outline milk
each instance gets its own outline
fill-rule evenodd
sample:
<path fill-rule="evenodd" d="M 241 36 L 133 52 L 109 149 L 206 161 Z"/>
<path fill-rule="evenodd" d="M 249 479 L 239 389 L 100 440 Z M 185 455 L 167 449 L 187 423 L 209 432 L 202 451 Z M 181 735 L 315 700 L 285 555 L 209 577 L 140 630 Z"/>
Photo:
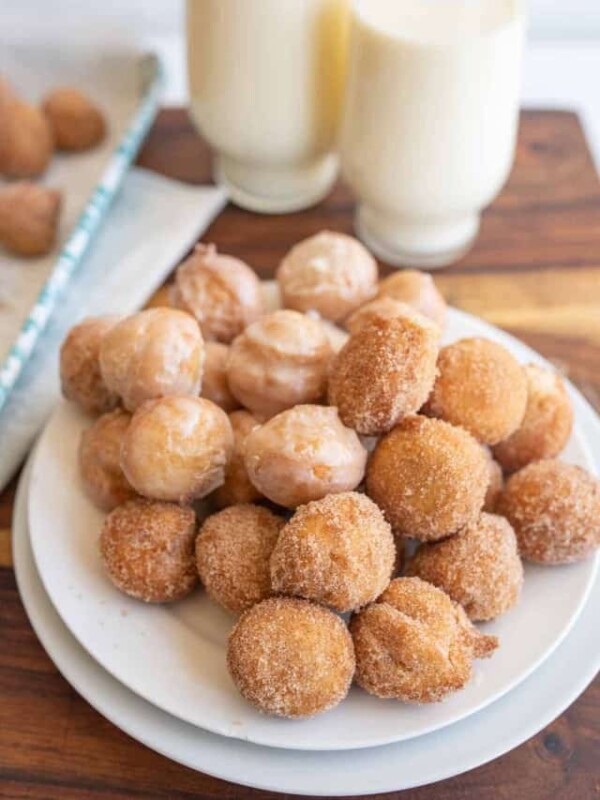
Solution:
<path fill-rule="evenodd" d="M 455 260 L 469 247 L 478 230 L 480 211 L 494 198 L 506 180 L 513 161 L 518 117 L 519 78 L 524 32 L 524 20 L 519 0 L 360 0 L 354 4 L 348 88 L 342 138 L 342 170 L 359 200 L 357 223 L 360 236 L 389 263 L 433 267 Z"/>
<path fill-rule="evenodd" d="M 235 201 L 246 207 L 261 211 L 289 211 L 309 205 L 327 193 L 337 173 L 336 146 L 344 87 L 350 0 L 187 0 L 188 69 L 192 118 L 217 153 L 217 174 L 228 186 Z"/>

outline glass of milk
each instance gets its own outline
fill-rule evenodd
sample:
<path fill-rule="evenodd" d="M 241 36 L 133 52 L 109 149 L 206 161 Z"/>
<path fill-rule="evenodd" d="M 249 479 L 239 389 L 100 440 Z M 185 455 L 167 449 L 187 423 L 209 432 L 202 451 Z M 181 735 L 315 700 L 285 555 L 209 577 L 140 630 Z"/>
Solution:
<path fill-rule="evenodd" d="M 187 0 L 187 42 L 191 116 L 215 152 L 214 176 L 228 188 L 232 201 L 245 208 L 266 213 L 292 212 L 315 204 L 329 192 L 338 172 L 337 142 L 345 77 L 350 0 Z"/>
<path fill-rule="evenodd" d="M 469 249 L 478 232 L 481 211 L 493 200 L 507 179 L 513 162 L 518 121 L 519 79 L 525 24 L 522 0 L 354 0 L 352 13 L 348 84 L 341 140 L 342 172 L 358 198 L 356 226 L 359 237 L 381 258 L 394 266 L 440 267 L 456 260 Z"/>

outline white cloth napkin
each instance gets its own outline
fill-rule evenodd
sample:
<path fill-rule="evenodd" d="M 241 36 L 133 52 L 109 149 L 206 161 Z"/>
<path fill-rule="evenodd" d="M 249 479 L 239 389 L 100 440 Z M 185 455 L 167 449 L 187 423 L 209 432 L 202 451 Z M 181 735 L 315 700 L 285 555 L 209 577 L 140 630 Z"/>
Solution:
<path fill-rule="evenodd" d="M 59 397 L 58 356 L 60 345 L 70 327 L 85 316 L 107 313 L 128 314 L 141 307 L 224 206 L 227 198 L 223 189 L 211 186 L 191 186 L 167 179 L 136 167 L 127 177 L 121 194 L 113 206 L 84 263 L 67 290 L 43 337 L 0 415 L 0 492 L 11 478 Z"/>

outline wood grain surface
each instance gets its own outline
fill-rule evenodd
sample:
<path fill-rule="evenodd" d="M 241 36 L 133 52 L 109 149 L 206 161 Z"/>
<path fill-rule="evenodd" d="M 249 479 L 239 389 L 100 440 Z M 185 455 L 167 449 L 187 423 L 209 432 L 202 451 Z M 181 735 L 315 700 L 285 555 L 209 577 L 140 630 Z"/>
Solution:
<path fill-rule="evenodd" d="M 481 234 L 474 249 L 460 262 L 435 276 L 449 303 L 479 315 L 517 335 L 558 365 L 600 411 L 600 185 L 576 115 L 552 111 L 525 111 L 522 116 L 516 163 L 506 188 L 484 216 Z M 10 529 L 15 482 L 0 497 L 0 798 L 54 800 L 219 798 L 271 798 L 282 797 L 228 784 L 170 762 L 129 738 L 95 712 L 63 679 L 44 652 L 30 626 L 19 599 L 11 566 Z M 565 714 L 527 743 L 492 763 L 435 786 L 379 796 L 407 800 L 573 800 L 600 798 L 600 683 L 598 679 Z M 324 228 L 352 232 L 353 201 L 341 183 L 324 202 L 312 210 L 287 216 L 258 216 L 229 206 L 202 238 L 248 261 L 264 276 L 270 275 L 291 244 Z M 140 156 L 138 164 L 192 184 L 208 182 L 210 170 L 209 153 L 182 110 L 172 109 L 162 112 Z"/>

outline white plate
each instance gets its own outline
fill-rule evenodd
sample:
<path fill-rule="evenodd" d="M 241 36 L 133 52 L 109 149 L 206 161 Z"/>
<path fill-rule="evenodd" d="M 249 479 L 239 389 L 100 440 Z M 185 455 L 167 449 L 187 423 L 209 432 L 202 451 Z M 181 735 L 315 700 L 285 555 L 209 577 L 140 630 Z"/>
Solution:
<path fill-rule="evenodd" d="M 287 721 L 260 715 L 238 695 L 225 668 L 225 641 L 234 620 L 199 591 L 176 605 L 148 606 L 121 595 L 106 578 L 97 551 L 97 540 L 103 517 L 84 497 L 78 482 L 76 456 L 79 433 L 87 422 L 66 403 L 59 407 L 44 432 L 34 459 L 29 506 L 32 545 L 39 572 L 49 595 L 61 617 L 80 643 L 107 671 L 140 696 L 173 715 L 212 732 L 270 746 L 293 749 L 330 750 L 366 747 L 409 739 L 449 725 L 490 704 L 519 683 L 547 657 L 567 633 L 584 604 L 595 574 L 594 558 L 575 565 L 551 569 L 527 565 L 523 596 L 517 608 L 484 628 L 500 637 L 501 647 L 491 660 L 477 663 L 474 681 L 444 702 L 420 707 L 379 700 L 355 688 L 341 705 L 328 714 L 305 721 Z M 484 335 L 506 344 L 521 361 L 541 360 L 524 345 L 469 315 L 452 310 L 447 340 L 470 335 Z M 579 423 L 565 456 L 569 460 L 593 469 Z"/>
<path fill-rule="evenodd" d="M 110 677 L 79 645 L 59 618 L 42 585 L 34 563 L 27 528 L 28 467 L 19 486 L 15 507 L 13 546 L 16 575 L 22 599 L 30 619 L 44 647 L 66 679 L 97 710 L 132 737 L 177 762 L 219 778 L 270 791 L 308 795 L 357 795 L 396 791 L 443 780 L 475 768 L 518 746 L 556 718 L 585 689 L 600 667 L 600 648 L 597 621 L 600 610 L 600 580 L 596 580 L 587 604 L 570 634 L 547 662 L 511 694 L 475 716 L 440 731 L 404 743 L 348 753 L 315 753 L 266 748 L 210 734 L 161 712 Z M 600 430 L 595 433 L 595 446 L 600 450 Z M 594 424 L 590 410 L 584 408 L 590 426 Z"/>

